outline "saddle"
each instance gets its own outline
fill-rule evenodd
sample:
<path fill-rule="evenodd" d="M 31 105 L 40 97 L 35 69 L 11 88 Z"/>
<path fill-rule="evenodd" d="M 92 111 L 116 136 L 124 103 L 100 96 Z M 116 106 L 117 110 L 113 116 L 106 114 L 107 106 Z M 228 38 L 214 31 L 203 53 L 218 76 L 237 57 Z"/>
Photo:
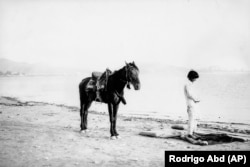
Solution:
<path fill-rule="evenodd" d="M 112 71 L 107 68 L 102 74 L 102 72 L 98 72 L 96 71 L 92 72 L 91 78 L 89 82 L 88 83 L 86 88 L 89 90 L 97 91 L 98 90 L 106 88 L 108 79 L 108 77 L 111 73 L 112 75 Z"/>

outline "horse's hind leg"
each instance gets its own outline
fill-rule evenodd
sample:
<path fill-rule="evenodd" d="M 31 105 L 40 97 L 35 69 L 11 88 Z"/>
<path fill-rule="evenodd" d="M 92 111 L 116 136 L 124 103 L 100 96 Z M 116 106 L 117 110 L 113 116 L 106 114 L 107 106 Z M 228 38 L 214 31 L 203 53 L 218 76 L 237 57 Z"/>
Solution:
<path fill-rule="evenodd" d="M 121 138 L 117 136 L 119 136 L 119 134 L 117 132 L 116 128 L 117 114 L 119 106 L 119 104 L 117 105 L 113 105 L 113 122 L 114 136 L 115 134 L 116 138 Z"/>
<path fill-rule="evenodd" d="M 86 132 L 87 128 L 87 124 L 88 110 L 91 105 L 91 102 L 85 102 L 87 103 L 82 103 L 81 105 L 80 114 L 81 118 L 81 122 L 80 129 L 81 127 L 81 132 Z"/>

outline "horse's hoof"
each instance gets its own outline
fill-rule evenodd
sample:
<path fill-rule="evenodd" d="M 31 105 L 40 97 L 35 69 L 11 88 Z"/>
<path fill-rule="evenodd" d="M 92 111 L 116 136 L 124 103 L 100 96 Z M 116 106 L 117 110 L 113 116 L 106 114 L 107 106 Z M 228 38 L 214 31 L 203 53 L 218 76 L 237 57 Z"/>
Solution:
<path fill-rule="evenodd" d="M 117 139 L 116 136 L 112 136 L 111 135 L 110 140 L 116 140 Z"/>
<path fill-rule="evenodd" d="M 87 132 L 84 130 L 80 130 L 80 134 L 83 134 Z"/>
<path fill-rule="evenodd" d="M 86 129 L 87 130 L 80 130 L 80 133 L 84 134 L 90 131 Z"/>
<path fill-rule="evenodd" d="M 116 139 L 121 139 L 121 136 L 116 136 Z"/>

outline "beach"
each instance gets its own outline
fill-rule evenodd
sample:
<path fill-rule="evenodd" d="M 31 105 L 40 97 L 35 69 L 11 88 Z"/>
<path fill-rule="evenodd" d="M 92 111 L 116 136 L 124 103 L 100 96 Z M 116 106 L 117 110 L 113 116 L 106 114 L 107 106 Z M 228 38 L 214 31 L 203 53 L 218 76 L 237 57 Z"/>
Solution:
<path fill-rule="evenodd" d="M 164 151 L 169 150 L 250 150 L 250 144 L 249 140 L 245 142 L 236 142 L 212 145 L 204 146 L 194 145 L 182 140 L 167 138 L 157 138 L 142 136 L 138 134 L 143 131 L 169 131 L 172 125 L 180 125 L 186 127 L 186 120 L 181 120 L 159 119 L 122 116 L 118 114 L 117 129 L 122 138 L 115 140 L 111 140 L 109 129 L 110 125 L 107 113 L 102 113 L 90 111 L 88 118 L 89 133 L 79 133 L 80 127 L 80 123 L 79 108 L 48 103 L 26 101 L 19 101 L 18 99 L 9 97 L 1 97 L 0 100 L 0 160 L 0 166 L 62 166 L 110 166 L 108 167 L 125 166 L 164 166 Z M 249 139 L 249 125 L 245 124 L 237 125 L 226 123 L 209 123 L 199 123 L 199 130 L 205 130 L 209 132 L 219 132 L 232 134 Z"/>

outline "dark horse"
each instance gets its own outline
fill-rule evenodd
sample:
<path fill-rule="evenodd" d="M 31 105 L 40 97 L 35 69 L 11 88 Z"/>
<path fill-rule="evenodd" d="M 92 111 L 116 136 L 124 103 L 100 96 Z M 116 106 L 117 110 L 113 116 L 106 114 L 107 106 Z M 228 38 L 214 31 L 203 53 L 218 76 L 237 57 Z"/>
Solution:
<path fill-rule="evenodd" d="M 136 91 L 140 89 L 139 70 L 137 66 L 136 66 L 134 62 L 131 63 L 127 63 L 124 67 L 108 76 L 107 85 L 106 89 L 100 92 L 101 98 L 102 98 L 102 102 L 106 103 L 108 106 L 109 116 L 111 125 L 110 126 L 111 139 L 115 139 L 118 138 L 119 133 L 118 135 L 116 128 L 116 126 L 117 114 L 120 102 L 126 104 L 126 102 L 123 96 L 124 94 L 124 89 L 127 84 L 128 89 L 129 88 L 131 83 Z M 90 91 L 86 88 L 87 85 L 91 78 L 92 77 L 88 77 L 88 78 L 83 79 L 79 85 L 80 97 L 80 112 L 81 122 L 80 126 L 81 128 L 81 132 L 86 132 L 87 130 L 87 122 L 88 110 L 91 105 L 92 102 L 95 101 L 96 97 L 96 93 L 94 90 Z"/>

